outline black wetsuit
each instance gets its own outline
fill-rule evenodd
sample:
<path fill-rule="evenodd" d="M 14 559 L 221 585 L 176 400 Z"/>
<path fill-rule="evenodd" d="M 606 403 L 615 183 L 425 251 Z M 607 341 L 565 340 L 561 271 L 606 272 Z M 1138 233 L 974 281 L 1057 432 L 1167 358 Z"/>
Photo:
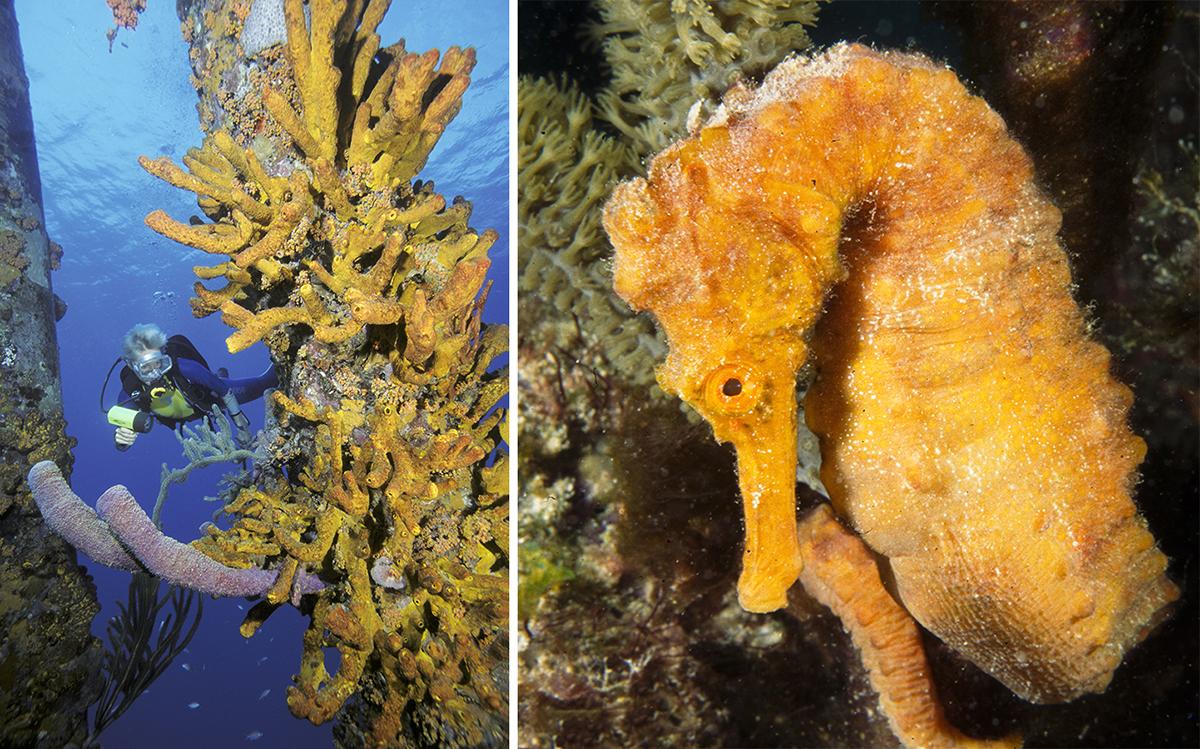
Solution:
<path fill-rule="evenodd" d="M 261 397 L 264 391 L 279 384 L 272 366 L 256 377 L 234 379 L 215 375 L 193 344 L 184 335 L 173 335 L 167 341 L 162 351 L 172 359 L 171 368 L 158 384 L 147 385 L 140 380 L 129 366 L 125 366 L 120 373 L 124 400 L 134 403 L 141 410 L 153 413 L 156 419 L 172 429 L 182 424 L 208 415 L 215 407 L 224 405 L 224 398 L 231 390 L 240 405 Z"/>

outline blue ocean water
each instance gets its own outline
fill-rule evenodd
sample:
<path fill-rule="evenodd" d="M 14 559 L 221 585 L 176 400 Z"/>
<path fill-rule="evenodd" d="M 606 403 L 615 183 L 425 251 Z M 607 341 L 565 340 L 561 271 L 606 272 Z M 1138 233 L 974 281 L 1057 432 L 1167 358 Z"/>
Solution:
<path fill-rule="evenodd" d="M 179 157 L 201 141 L 185 46 L 171 0 L 150 0 L 135 32 L 121 30 L 110 54 L 105 32 L 112 24 L 111 13 L 100 0 L 17 0 L 16 7 L 30 86 L 48 232 L 66 250 L 61 269 L 53 277 L 54 290 L 69 304 L 58 329 L 68 433 L 78 439 L 72 486 L 90 504 L 111 484 L 124 483 L 148 510 L 157 494 L 162 465 L 183 465 L 175 437 L 159 425 L 124 454 L 114 450 L 112 431 L 99 409 L 99 390 L 106 370 L 118 354 L 121 335 L 135 323 L 155 321 L 169 333 L 187 334 L 214 367 L 225 366 L 234 377 L 260 373 L 270 360 L 261 345 L 232 357 L 223 346 L 228 330 L 217 316 L 194 320 L 188 305 L 194 265 L 207 262 L 203 255 L 162 238 L 143 225 L 144 215 L 159 207 L 180 221 L 197 212 L 193 198 L 145 173 L 136 162 L 139 155 Z M 128 712 L 102 735 L 107 747 L 317 747 L 331 744 L 331 724 L 316 727 L 290 716 L 284 694 L 299 666 L 300 638 L 307 621 L 290 607 L 280 608 L 250 641 L 237 631 L 249 602 L 240 599 L 206 600 L 201 628 L 188 649 Z M 460 114 L 447 130 L 423 174 L 448 198 L 462 194 L 474 203 L 473 227 L 498 230 L 490 277 L 495 281 L 484 318 L 491 323 L 506 320 L 508 303 L 508 3 L 503 0 L 472 0 L 457 4 L 423 0 L 395 2 L 379 31 L 384 45 L 403 37 L 412 51 L 468 44 L 477 48 L 478 62 Z M 194 539 L 215 508 L 200 497 L 214 494 L 223 468 L 213 467 L 172 489 L 164 514 L 165 532 L 183 540 Z M 103 609 L 92 630 L 99 637 L 127 594 L 129 577 L 80 558 L 94 576 Z M 247 408 L 254 426 L 262 425 L 261 402 Z M 118 388 L 111 384 L 110 405 Z"/>

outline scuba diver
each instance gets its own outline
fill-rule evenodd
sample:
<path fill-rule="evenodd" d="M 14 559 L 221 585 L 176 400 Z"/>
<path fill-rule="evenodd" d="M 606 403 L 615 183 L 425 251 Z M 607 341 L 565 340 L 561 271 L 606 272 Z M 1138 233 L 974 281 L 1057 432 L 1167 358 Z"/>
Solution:
<path fill-rule="evenodd" d="M 122 344 L 122 356 L 114 362 L 105 379 L 105 390 L 113 368 L 123 360 L 126 366 L 121 369 L 122 401 L 106 412 L 110 422 L 116 426 L 115 447 L 122 452 L 132 446 L 139 432 L 147 432 L 155 419 L 173 429 L 186 422 L 214 415 L 217 408 L 222 408 L 236 426 L 236 442 L 245 449 L 252 441 L 248 419 L 241 409 L 242 404 L 260 398 L 267 389 L 277 386 L 278 382 L 273 366 L 257 377 L 230 379 L 223 368 L 214 373 L 194 345 L 182 334 L 168 337 L 156 324 L 137 324 L 125 335 Z"/>

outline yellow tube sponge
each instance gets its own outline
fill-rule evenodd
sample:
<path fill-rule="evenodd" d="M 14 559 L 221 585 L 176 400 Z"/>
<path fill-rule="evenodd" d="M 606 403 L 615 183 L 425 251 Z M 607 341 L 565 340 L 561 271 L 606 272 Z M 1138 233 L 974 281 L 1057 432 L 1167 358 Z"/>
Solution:
<path fill-rule="evenodd" d="M 425 289 L 417 289 L 411 303 L 411 308 L 405 319 L 405 329 L 408 341 L 403 356 L 415 365 L 427 360 L 434 351 L 439 329 L 448 333 L 446 324 L 449 319 L 461 315 L 466 307 L 472 304 L 484 280 L 490 261 L 484 258 L 460 263 L 454 269 L 444 288 L 432 301 L 427 301 Z"/>
<path fill-rule="evenodd" d="M 235 265 L 243 270 L 262 260 L 279 253 L 296 227 L 312 206 L 308 191 L 307 181 L 301 172 L 295 172 L 290 181 L 291 197 L 272 217 L 265 233 L 257 242 L 234 256 Z"/>
<path fill-rule="evenodd" d="M 198 196 L 209 197 L 221 204 L 238 208 L 249 217 L 261 223 L 268 223 L 272 217 L 271 208 L 248 194 L 242 189 L 234 185 L 232 175 L 211 174 L 217 181 L 211 182 L 184 171 L 164 156 L 153 160 L 143 156 L 138 160 L 146 171 L 177 187 L 194 192 Z"/>
<path fill-rule="evenodd" d="M 273 529 L 274 538 L 281 548 L 294 558 L 307 563 L 318 563 L 328 552 L 332 545 L 334 538 L 342 523 L 340 513 L 331 508 L 315 517 L 311 528 L 300 525 L 301 533 L 294 536 L 282 526 L 276 524 Z M 299 541 L 299 537 L 310 530 L 315 531 L 315 536 L 310 542 Z"/>
<path fill-rule="evenodd" d="M 396 56 L 381 82 L 391 85 L 390 92 L 377 85 L 378 94 L 357 111 L 347 155 L 347 166 L 368 168 L 370 176 L 368 183 L 378 190 L 410 179 L 422 168 L 429 153 L 448 123 L 461 108 L 461 98 L 470 82 L 470 73 L 476 63 L 474 50 L 451 47 L 438 66 L 438 53 L 432 50 L 421 55 L 405 54 Z M 447 80 L 431 99 L 427 94 L 441 80 Z"/>
<path fill-rule="evenodd" d="M 176 222 L 161 210 L 155 210 L 145 217 L 145 223 L 152 229 L 167 238 L 211 254 L 231 255 L 243 249 L 251 238 L 237 227 L 226 224 L 212 224 L 197 226 Z"/>

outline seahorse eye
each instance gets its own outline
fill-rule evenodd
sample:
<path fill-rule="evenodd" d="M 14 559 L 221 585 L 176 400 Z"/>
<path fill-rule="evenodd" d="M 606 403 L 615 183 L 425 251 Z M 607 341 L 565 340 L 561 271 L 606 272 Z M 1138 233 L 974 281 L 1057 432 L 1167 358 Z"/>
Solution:
<path fill-rule="evenodd" d="M 712 371 L 706 379 L 704 387 L 704 400 L 709 408 L 723 414 L 734 415 L 750 411 L 757 405 L 759 390 L 758 378 L 750 368 L 739 364 L 724 364 Z"/>

